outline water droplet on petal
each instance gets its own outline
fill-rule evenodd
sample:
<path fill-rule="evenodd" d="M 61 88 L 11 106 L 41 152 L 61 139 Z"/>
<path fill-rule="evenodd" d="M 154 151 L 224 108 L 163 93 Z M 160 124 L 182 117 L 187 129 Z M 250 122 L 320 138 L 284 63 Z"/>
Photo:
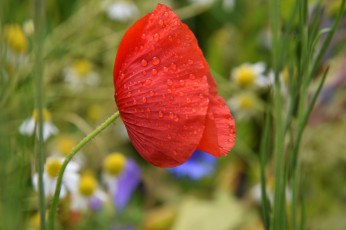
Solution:
<path fill-rule="evenodd" d="M 173 138 L 169 135 L 167 136 L 168 140 L 171 140 Z"/>
<path fill-rule="evenodd" d="M 190 98 L 186 98 L 186 102 L 189 103 L 191 103 L 191 99 Z"/>
<path fill-rule="evenodd" d="M 154 96 L 154 92 L 152 91 L 150 91 L 149 94 L 150 97 Z"/>
<path fill-rule="evenodd" d="M 173 85 L 173 81 L 170 79 L 168 79 L 166 84 L 169 86 L 172 86 Z"/>
<path fill-rule="evenodd" d="M 147 79 L 145 82 L 145 85 L 150 85 L 152 81 L 151 79 Z"/>
<path fill-rule="evenodd" d="M 164 16 L 167 17 L 169 16 L 169 14 L 166 10 L 166 12 L 164 12 Z"/>
<path fill-rule="evenodd" d="M 131 91 L 130 93 L 129 91 L 127 94 L 127 97 L 131 97 L 132 95 Z"/>
<path fill-rule="evenodd" d="M 153 57 L 152 62 L 153 65 L 158 65 L 160 63 L 160 59 L 157 57 Z"/>
<path fill-rule="evenodd" d="M 147 113 L 151 113 L 151 111 L 148 107 L 146 111 Z"/>
<path fill-rule="evenodd" d="M 142 75 L 146 76 L 148 74 L 146 73 L 148 72 L 144 71 L 143 70 Z"/>
<path fill-rule="evenodd" d="M 174 121 L 177 122 L 179 121 L 179 116 L 177 115 L 174 116 Z"/>
<path fill-rule="evenodd" d="M 199 83 L 198 82 L 194 82 L 194 87 L 198 87 L 199 85 Z"/>
<path fill-rule="evenodd" d="M 171 66 L 171 69 L 175 70 L 176 68 L 176 64 L 175 63 L 171 63 L 170 68 Z"/>
<path fill-rule="evenodd" d="M 142 100 L 143 103 L 146 103 L 147 102 L 147 98 L 145 97 L 143 97 Z"/>
<path fill-rule="evenodd" d="M 154 41 L 158 41 L 160 39 L 160 35 L 156 33 L 155 33 L 153 37 Z"/>
<path fill-rule="evenodd" d="M 168 68 L 167 67 L 163 67 L 163 70 L 166 74 L 168 72 Z"/>
<path fill-rule="evenodd" d="M 177 155 L 177 151 L 173 151 L 173 155 L 177 156 L 175 155 Z"/>
<path fill-rule="evenodd" d="M 123 73 L 121 73 L 120 78 L 122 80 L 125 78 L 125 74 Z"/>
<path fill-rule="evenodd" d="M 194 61 L 190 59 L 189 58 L 188 63 L 189 65 L 193 65 Z"/>
<path fill-rule="evenodd" d="M 145 59 L 142 59 L 141 64 L 141 66 L 145 67 L 145 65 L 146 67 L 148 63 L 147 62 Z"/>
<path fill-rule="evenodd" d="M 184 93 L 183 92 L 179 92 L 179 96 L 184 96 Z"/>
<path fill-rule="evenodd" d="M 158 114 L 159 118 L 163 118 L 163 112 L 161 111 L 160 110 Z"/>
<path fill-rule="evenodd" d="M 163 24 L 163 20 L 161 18 L 158 23 L 160 23 L 158 24 L 162 26 Z"/>
<path fill-rule="evenodd" d="M 192 110 L 193 113 L 196 113 L 197 111 L 194 107 Z"/>
<path fill-rule="evenodd" d="M 192 81 L 193 80 L 197 78 L 196 77 L 194 74 L 190 74 L 189 77 Z"/>
<path fill-rule="evenodd" d="M 169 118 L 173 119 L 174 117 L 174 116 L 173 112 L 169 112 Z"/>
<path fill-rule="evenodd" d="M 169 34 L 168 38 L 171 43 L 173 40 L 172 36 L 170 35 Z"/>
<path fill-rule="evenodd" d="M 155 75 L 158 73 L 157 69 L 153 68 L 151 71 L 152 74 Z"/>
<path fill-rule="evenodd" d="M 180 80 L 179 83 L 180 86 L 184 86 L 185 84 L 184 80 Z"/>
<path fill-rule="evenodd" d="M 142 82 L 139 81 L 137 84 L 138 87 L 142 87 L 143 86 Z"/>
<path fill-rule="evenodd" d="M 137 103 L 137 101 L 135 99 L 133 102 L 133 105 L 136 105 Z"/>
<path fill-rule="evenodd" d="M 142 39 L 145 39 L 146 38 L 146 34 L 143 33 L 141 36 Z"/>

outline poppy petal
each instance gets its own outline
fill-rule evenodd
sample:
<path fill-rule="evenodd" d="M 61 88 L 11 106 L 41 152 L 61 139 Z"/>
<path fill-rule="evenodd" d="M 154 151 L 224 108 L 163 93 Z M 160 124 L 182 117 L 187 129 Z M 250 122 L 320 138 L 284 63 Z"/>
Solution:
<path fill-rule="evenodd" d="M 122 119 L 127 129 L 131 142 L 144 159 L 150 163 L 159 167 L 173 167 L 184 163 L 192 154 L 201 140 L 204 130 L 209 101 L 209 87 L 208 82 L 209 68 L 198 45 L 196 38 L 187 26 L 181 22 L 176 14 L 166 6 L 159 4 L 155 10 L 137 21 L 125 34 L 120 44 L 117 55 L 114 70 L 115 99 Z"/>
<path fill-rule="evenodd" d="M 209 101 L 210 100 L 208 112 L 206 120 L 206 124 L 203 136 L 200 143 L 197 148 L 197 149 L 210 154 L 216 157 L 220 157 L 220 155 L 227 155 L 229 151 L 233 148 L 235 141 L 236 134 L 235 133 L 235 123 L 232 117 L 225 101 L 222 97 L 218 96 L 210 95 Z"/>

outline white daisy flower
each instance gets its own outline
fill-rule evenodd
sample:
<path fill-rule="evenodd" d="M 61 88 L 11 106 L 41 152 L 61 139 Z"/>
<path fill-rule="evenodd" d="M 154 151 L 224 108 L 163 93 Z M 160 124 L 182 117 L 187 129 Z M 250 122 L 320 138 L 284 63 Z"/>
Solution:
<path fill-rule="evenodd" d="M 236 84 L 243 88 L 261 88 L 266 87 L 270 85 L 270 79 L 264 75 L 265 69 L 265 64 L 261 62 L 253 64 L 245 63 L 236 68 L 233 69 L 231 73 L 231 77 Z"/>
<path fill-rule="evenodd" d="M 99 85 L 100 81 L 99 75 L 96 72 L 92 71 L 93 67 L 93 64 L 89 61 L 85 59 L 77 59 L 73 64 L 73 65 L 64 69 L 63 74 L 65 82 L 69 83 L 72 90 L 79 90 L 83 89 L 84 86 L 95 86 Z"/>
<path fill-rule="evenodd" d="M 250 196 L 257 204 L 261 205 L 262 201 L 262 195 L 261 184 L 259 183 L 255 184 L 250 191 Z M 266 193 L 269 201 L 271 205 L 273 205 L 274 199 L 274 190 L 273 179 L 271 179 L 266 186 Z M 289 203 L 292 199 L 292 192 L 290 188 L 290 187 L 287 186 L 286 189 L 286 201 Z"/>
<path fill-rule="evenodd" d="M 23 24 L 23 30 L 26 35 L 29 36 L 33 35 L 34 31 L 34 23 L 32 19 L 30 19 L 26 20 Z"/>
<path fill-rule="evenodd" d="M 290 75 L 288 70 L 286 67 L 279 75 L 279 80 L 281 93 L 285 99 L 286 98 L 288 97 L 288 87 L 289 75 Z M 275 82 L 275 75 L 273 71 L 270 71 L 269 76 L 269 77 L 272 87 L 276 87 L 274 86 Z"/>
<path fill-rule="evenodd" d="M 107 10 L 107 14 L 109 18 L 113 20 L 125 22 L 137 16 L 139 12 L 137 6 L 131 1 L 119 1 L 110 5 Z"/>
<path fill-rule="evenodd" d="M 23 121 L 19 128 L 19 132 L 23 135 L 27 135 L 30 136 L 34 134 L 35 130 L 38 137 L 38 130 L 36 127 L 38 119 L 38 111 L 35 109 L 31 118 L 29 118 Z M 56 127 L 51 121 L 51 116 L 50 112 L 46 109 L 43 109 L 43 139 L 44 141 L 48 139 L 51 135 L 54 135 L 58 133 L 58 129 Z"/>
<path fill-rule="evenodd" d="M 262 108 L 262 103 L 257 97 L 257 96 L 250 92 L 245 92 L 234 96 L 227 101 L 227 103 L 233 113 L 234 111 L 235 116 L 240 119 L 248 119 L 256 115 L 256 113 L 260 111 Z"/>
<path fill-rule="evenodd" d="M 214 0 L 190 0 L 191 3 L 196 4 L 206 5 L 210 4 L 214 2 Z"/>
<path fill-rule="evenodd" d="M 96 180 L 92 175 L 86 174 L 80 178 L 77 191 L 76 192 L 72 194 L 71 199 L 72 199 L 71 206 L 71 210 L 80 210 L 80 211 L 88 209 L 92 204 L 91 204 L 93 199 L 96 199 L 102 202 L 107 202 L 108 198 L 107 194 L 99 188 Z"/>
<path fill-rule="evenodd" d="M 55 138 L 54 139 L 50 147 L 53 154 L 54 155 L 61 157 L 66 157 L 78 143 L 75 138 L 71 135 L 69 135 L 63 134 L 65 135 L 60 135 Z M 75 163 L 76 162 L 81 166 L 83 166 L 86 161 L 85 156 L 84 156 L 82 151 L 79 151 L 73 158 Z"/>
<path fill-rule="evenodd" d="M 126 163 L 126 159 L 124 155 L 120 153 L 114 153 L 110 154 L 104 159 L 103 164 L 103 180 L 110 194 L 115 194 L 117 187 L 117 179 L 119 175 L 120 175 L 124 168 Z"/>
<path fill-rule="evenodd" d="M 4 26 L 4 32 L 5 46 L 4 46 L 6 53 L 6 59 L 9 63 L 16 64 L 21 64 L 27 61 L 27 55 L 29 48 L 29 43 L 27 37 L 26 37 L 22 28 L 19 24 L 10 24 Z"/>
<path fill-rule="evenodd" d="M 235 0 L 223 0 L 223 7 L 225 10 L 226 11 L 230 11 L 234 9 L 235 4 Z"/>
<path fill-rule="evenodd" d="M 44 170 L 43 175 L 44 191 L 46 197 L 50 197 L 54 195 L 56 185 L 57 181 L 57 177 L 61 168 L 64 158 L 58 157 L 49 157 L 46 161 Z M 78 170 L 80 170 L 80 166 L 76 162 L 70 161 L 65 170 L 62 180 L 62 184 L 60 194 L 60 198 L 64 198 L 69 190 L 71 192 L 76 192 L 78 184 L 79 178 Z M 38 191 L 38 173 L 33 174 L 33 185 L 36 191 Z"/>

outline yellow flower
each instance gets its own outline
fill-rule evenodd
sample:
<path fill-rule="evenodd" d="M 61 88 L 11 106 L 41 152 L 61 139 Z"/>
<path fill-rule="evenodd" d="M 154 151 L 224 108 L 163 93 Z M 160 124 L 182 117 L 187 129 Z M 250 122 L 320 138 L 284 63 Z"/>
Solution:
<path fill-rule="evenodd" d="M 238 85 L 243 88 L 260 87 L 264 87 L 268 86 L 270 82 L 268 78 L 263 75 L 263 74 L 265 70 L 265 65 L 262 63 L 251 64 L 245 63 L 240 66 L 236 68 L 231 72 L 231 76 L 234 82 Z"/>
<path fill-rule="evenodd" d="M 92 70 L 92 63 L 85 59 L 79 59 L 74 62 L 73 67 L 77 72 L 79 75 L 79 76 L 83 77 Z"/>
<path fill-rule="evenodd" d="M 126 158 L 120 153 L 112 153 L 105 158 L 103 162 L 103 169 L 109 174 L 115 176 L 119 175 L 122 171 L 124 167 L 126 162 Z"/>
<path fill-rule="evenodd" d="M 53 158 L 48 161 L 47 162 L 45 166 L 45 168 L 47 175 L 53 178 L 58 176 L 59 172 L 61 168 L 62 164 L 61 160 L 59 159 L 58 159 Z"/>
<path fill-rule="evenodd" d="M 20 25 L 16 24 L 9 24 L 11 25 L 6 25 L 4 29 L 4 34 L 5 40 L 11 50 L 19 54 L 22 54 L 27 52 L 28 48 L 28 41 Z"/>
<path fill-rule="evenodd" d="M 85 175 L 81 177 L 79 184 L 79 190 L 80 194 L 86 197 L 87 197 L 91 196 L 94 192 L 96 188 L 97 183 L 94 177 L 90 175 Z"/>
<path fill-rule="evenodd" d="M 239 119 L 245 118 L 249 118 L 255 115 L 261 108 L 262 103 L 261 102 L 257 97 L 257 96 L 250 92 L 245 92 L 240 94 L 236 95 L 228 100 L 228 104 L 231 109 Z"/>

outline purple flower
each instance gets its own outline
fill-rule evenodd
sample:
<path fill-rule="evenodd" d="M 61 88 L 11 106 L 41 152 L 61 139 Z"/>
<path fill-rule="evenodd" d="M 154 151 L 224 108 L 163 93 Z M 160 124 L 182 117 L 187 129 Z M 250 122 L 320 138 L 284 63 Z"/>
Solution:
<path fill-rule="evenodd" d="M 117 182 L 116 189 L 114 194 L 112 194 L 113 198 L 116 208 L 120 212 L 124 210 L 124 209 L 128 203 L 132 195 L 139 184 L 141 180 L 141 172 L 139 167 L 133 160 L 129 159 L 128 158 L 125 167 L 123 171 L 120 175 Z"/>
<path fill-rule="evenodd" d="M 191 157 L 183 164 L 173 168 L 168 169 L 168 171 L 175 175 L 177 178 L 187 177 L 193 180 L 199 180 L 206 176 L 210 175 L 214 173 L 215 166 L 217 162 L 217 158 L 216 158 L 212 156 L 211 155 L 199 150 L 195 150 Z"/>

